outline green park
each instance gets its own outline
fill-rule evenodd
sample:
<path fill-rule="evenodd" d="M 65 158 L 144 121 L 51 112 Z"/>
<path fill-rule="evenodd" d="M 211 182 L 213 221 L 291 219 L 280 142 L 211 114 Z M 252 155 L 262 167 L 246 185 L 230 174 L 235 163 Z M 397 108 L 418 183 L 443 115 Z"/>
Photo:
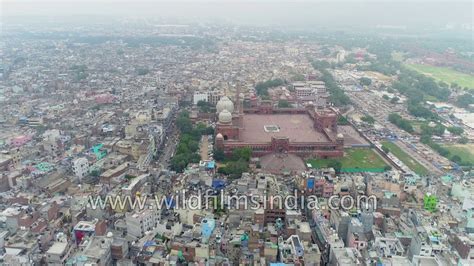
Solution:
<path fill-rule="evenodd" d="M 316 168 L 317 169 L 321 168 L 336 167 L 340 167 L 341 172 L 356 172 L 356 169 L 379 172 L 383 171 L 389 167 L 385 162 L 374 150 L 366 148 L 353 148 L 345 150 L 344 158 L 334 159 L 323 159 L 315 158 L 305 161 L 310 164 L 312 168 Z"/>
<path fill-rule="evenodd" d="M 452 161 L 453 156 L 457 156 L 461 161 L 461 165 L 474 165 L 474 144 L 453 144 L 449 145 L 444 145 L 443 147 L 449 151 L 449 156 Z"/>
<path fill-rule="evenodd" d="M 407 64 L 406 66 L 410 69 L 414 70 L 427 76 L 434 78 L 435 80 L 442 81 L 446 83 L 450 84 L 457 83 L 460 87 L 465 88 L 474 89 L 474 76 L 467 74 L 445 67 L 440 67 L 428 65 L 416 64 Z"/>

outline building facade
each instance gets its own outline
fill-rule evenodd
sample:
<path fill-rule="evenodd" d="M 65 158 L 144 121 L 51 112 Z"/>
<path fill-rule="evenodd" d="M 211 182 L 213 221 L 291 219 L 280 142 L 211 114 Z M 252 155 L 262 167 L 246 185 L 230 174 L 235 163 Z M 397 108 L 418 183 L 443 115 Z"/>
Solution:
<path fill-rule="evenodd" d="M 73 171 L 76 177 L 80 180 L 84 177 L 88 175 L 90 166 L 88 160 L 85 158 L 77 158 L 77 159 L 73 161 Z"/>

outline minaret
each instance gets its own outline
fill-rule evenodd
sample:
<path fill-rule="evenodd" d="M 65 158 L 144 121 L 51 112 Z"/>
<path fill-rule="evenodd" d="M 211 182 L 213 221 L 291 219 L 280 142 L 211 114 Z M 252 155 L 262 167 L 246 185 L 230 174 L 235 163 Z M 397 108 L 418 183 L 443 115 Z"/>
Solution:
<path fill-rule="evenodd" d="M 235 102 L 236 100 L 237 109 L 238 110 L 236 110 L 239 115 L 241 111 L 240 108 L 241 110 L 240 105 L 240 85 L 237 85 L 236 91 Z"/>

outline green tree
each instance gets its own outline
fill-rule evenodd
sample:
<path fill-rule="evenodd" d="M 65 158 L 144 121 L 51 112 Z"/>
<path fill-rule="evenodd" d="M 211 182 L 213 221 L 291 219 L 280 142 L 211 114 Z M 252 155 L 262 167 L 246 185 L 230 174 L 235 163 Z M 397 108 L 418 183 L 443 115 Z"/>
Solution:
<path fill-rule="evenodd" d="M 399 97 L 394 96 L 390 101 L 390 103 L 394 104 L 398 103 L 399 99 Z"/>
<path fill-rule="evenodd" d="M 381 149 L 382 149 L 384 153 L 388 154 L 390 151 L 390 150 L 387 146 L 383 145 L 382 144 Z"/>
<path fill-rule="evenodd" d="M 199 111 L 202 113 L 209 113 L 213 112 L 214 108 L 211 103 L 210 103 L 206 101 L 201 100 L 196 104 L 199 108 Z"/>
<path fill-rule="evenodd" d="M 241 177 L 242 173 L 247 172 L 248 172 L 249 168 L 248 167 L 248 162 L 242 159 L 239 159 L 241 160 L 227 162 L 226 166 L 224 167 L 219 167 L 218 172 L 222 174 L 228 175 L 230 179 L 237 179 Z"/>
<path fill-rule="evenodd" d="M 421 117 L 427 119 L 438 119 L 438 115 L 434 113 L 429 109 L 417 103 L 409 103 L 407 109 L 412 116 Z"/>
<path fill-rule="evenodd" d="M 268 89 L 274 87 L 280 86 L 285 84 L 285 81 L 281 79 L 275 79 L 271 80 L 268 80 L 264 82 L 258 82 L 255 88 L 258 95 L 263 96 L 265 95 L 266 97 L 268 94 Z"/>
<path fill-rule="evenodd" d="M 182 172 L 187 166 L 189 162 L 188 158 L 186 154 L 177 154 L 171 159 L 170 164 L 170 169 L 177 172 Z"/>
<path fill-rule="evenodd" d="M 461 137 L 458 142 L 461 144 L 467 144 L 469 141 L 467 137 Z"/>
<path fill-rule="evenodd" d="M 393 113 L 388 116 L 389 123 L 390 122 L 394 124 L 398 127 L 408 132 L 409 133 L 413 133 L 414 131 L 414 130 L 409 120 L 404 119 L 399 115 L 395 113 Z"/>
<path fill-rule="evenodd" d="M 193 141 L 189 141 L 187 145 L 190 151 L 192 152 L 196 152 L 199 148 L 199 143 L 197 141 L 191 140 Z"/>
<path fill-rule="evenodd" d="M 322 74 L 321 79 L 325 84 L 328 91 L 330 95 L 329 100 L 336 106 L 342 106 L 350 104 L 350 99 L 345 93 L 339 86 L 332 75 L 327 69 L 331 66 L 328 62 L 324 61 L 313 61 L 312 63 L 313 67 L 319 71 Z"/>
<path fill-rule="evenodd" d="M 213 154 L 213 158 L 217 161 L 223 161 L 225 159 L 225 155 L 223 150 L 221 149 L 216 149 L 218 148 L 214 149 Z"/>
<path fill-rule="evenodd" d="M 452 161 L 457 164 L 461 164 L 462 160 L 460 156 L 456 155 L 455 155 L 451 157 L 451 161 Z"/>
<path fill-rule="evenodd" d="M 190 119 L 187 117 L 181 116 L 176 119 L 176 124 L 181 133 L 187 133 L 191 132 L 193 128 L 192 127 L 192 123 Z"/>
<path fill-rule="evenodd" d="M 361 116 L 361 120 L 369 124 L 373 124 L 375 123 L 375 119 L 371 116 L 370 115 L 366 115 L 362 117 Z"/>
<path fill-rule="evenodd" d="M 365 77 L 361 77 L 359 80 L 360 84 L 364 86 L 367 86 L 371 85 L 372 81 L 370 78 Z"/>
<path fill-rule="evenodd" d="M 286 100 L 279 100 L 278 105 L 279 108 L 287 108 L 291 107 L 290 103 Z"/>
<path fill-rule="evenodd" d="M 232 159 L 235 161 L 242 160 L 249 162 L 252 155 L 252 149 L 248 147 L 244 147 L 242 148 L 238 148 L 234 149 L 232 155 Z"/>
<path fill-rule="evenodd" d="M 341 172 L 342 168 L 342 163 L 338 160 L 332 160 L 328 163 L 328 167 L 331 168 L 333 168 L 335 170 L 336 174 L 339 174 Z"/>
<path fill-rule="evenodd" d="M 341 115 L 341 116 L 338 117 L 338 119 L 337 124 L 340 125 L 348 125 L 349 123 L 348 119 L 347 118 L 347 117 Z"/>
<path fill-rule="evenodd" d="M 99 169 L 93 169 L 92 171 L 91 169 L 90 175 L 94 177 L 99 177 L 101 173 Z"/>
<path fill-rule="evenodd" d="M 474 96 L 473 96 L 470 94 L 466 93 L 466 94 L 461 95 L 457 97 L 456 101 L 456 105 L 459 107 L 463 108 L 467 108 L 469 105 L 474 104 Z"/>
<path fill-rule="evenodd" d="M 225 206 L 226 205 L 222 204 L 222 200 L 221 195 L 216 196 L 218 197 L 213 197 L 211 198 L 211 202 L 214 214 L 215 214 L 218 216 L 219 216 L 226 212 Z"/>
<path fill-rule="evenodd" d="M 465 130 L 461 127 L 457 127 L 453 126 L 452 127 L 448 127 L 447 129 L 451 134 L 456 135 L 462 135 L 464 131 Z"/>
<path fill-rule="evenodd" d="M 294 74 L 291 78 L 292 81 L 303 81 L 305 80 L 305 76 L 302 74 Z"/>

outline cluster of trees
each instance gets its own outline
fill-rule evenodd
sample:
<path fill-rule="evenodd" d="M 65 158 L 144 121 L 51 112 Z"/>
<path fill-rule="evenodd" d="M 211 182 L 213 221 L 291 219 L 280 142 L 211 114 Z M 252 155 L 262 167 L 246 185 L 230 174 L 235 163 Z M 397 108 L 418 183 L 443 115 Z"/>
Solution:
<path fill-rule="evenodd" d="M 176 122 L 181 134 L 180 140 L 177 146 L 175 155 L 173 157 L 170 162 L 170 168 L 177 172 L 182 172 L 186 168 L 189 163 L 197 163 L 202 159 L 198 153 L 199 147 L 199 142 L 202 135 L 206 135 L 213 134 L 213 128 L 205 125 L 201 123 L 193 127 L 192 123 L 189 117 L 189 112 L 184 111 L 179 114 Z"/>
<path fill-rule="evenodd" d="M 370 65 L 361 65 L 356 68 L 360 71 L 373 71 L 381 73 L 385 75 L 395 75 L 400 67 L 400 64 L 397 62 L 390 59 L 392 58 L 384 57 L 380 57 L 378 53 L 377 56 L 378 60 L 374 60 L 370 62 Z"/>
<path fill-rule="evenodd" d="M 268 89 L 274 87 L 281 86 L 287 83 L 284 80 L 280 79 L 271 79 L 273 80 L 268 80 L 264 82 L 261 82 L 257 83 L 256 87 L 255 87 L 257 94 L 261 96 L 268 95 Z"/>
<path fill-rule="evenodd" d="M 304 75 L 302 74 L 296 73 L 291 76 L 291 81 L 305 81 L 306 79 Z"/>
<path fill-rule="evenodd" d="M 328 62 L 324 60 L 313 60 L 312 63 L 313 68 L 318 69 L 316 70 L 326 69 L 331 67 L 331 64 Z"/>
<path fill-rule="evenodd" d="M 348 125 L 349 123 L 349 122 L 346 116 L 340 115 L 338 118 L 337 124 L 340 125 Z"/>
<path fill-rule="evenodd" d="M 279 100 L 278 105 L 279 108 L 290 108 L 291 106 L 291 104 L 286 100 Z"/>
<path fill-rule="evenodd" d="M 442 136 L 444 133 L 446 129 L 442 124 L 437 123 L 434 127 L 431 127 L 425 124 L 424 124 L 420 126 L 422 136 L 428 136 L 430 137 L 434 135 L 438 136 Z"/>
<path fill-rule="evenodd" d="M 335 81 L 333 77 L 326 69 L 320 71 L 322 74 L 322 81 L 324 81 L 330 95 L 330 101 L 336 106 L 342 106 L 347 105 L 351 103 L 350 99 Z"/>
<path fill-rule="evenodd" d="M 448 158 L 449 159 L 453 162 L 460 165 L 465 166 L 472 166 L 470 162 L 463 161 L 461 157 L 458 155 L 451 155 L 451 154 L 448 149 L 445 148 L 439 144 L 432 141 L 430 136 L 426 135 L 425 135 L 421 137 L 421 142 L 429 146 L 439 154 L 444 157 Z"/>
<path fill-rule="evenodd" d="M 418 103 L 424 100 L 425 96 L 430 96 L 435 98 L 441 101 L 447 101 L 451 93 L 451 92 L 447 84 L 443 83 L 437 83 L 431 78 L 408 69 L 400 68 L 400 73 L 398 77 L 398 81 L 393 84 L 393 88 L 394 88 L 406 96 L 411 102 Z"/>
<path fill-rule="evenodd" d="M 396 125 L 398 127 L 408 132 L 409 133 L 413 133 L 414 131 L 414 129 L 409 120 L 403 118 L 399 115 L 395 113 L 393 113 L 388 116 L 388 120 L 392 123 Z"/>
<path fill-rule="evenodd" d="M 186 134 L 190 135 L 194 137 L 199 137 L 203 135 L 211 135 L 215 132 L 213 128 L 209 126 L 209 127 L 202 123 L 198 123 L 194 128 L 189 116 L 189 112 L 185 111 L 182 111 L 176 120 L 176 124 L 181 133 L 182 134 Z"/>
<path fill-rule="evenodd" d="M 370 115 L 366 115 L 362 117 L 361 118 L 362 121 L 367 123 L 369 124 L 373 124 L 375 123 L 375 119 L 371 116 Z"/>
<path fill-rule="evenodd" d="M 339 86 L 334 79 L 331 73 L 326 69 L 332 66 L 326 61 L 321 60 L 321 61 L 316 60 L 312 62 L 313 68 L 317 69 L 322 75 L 321 80 L 325 82 L 325 85 L 330 95 L 330 101 L 336 106 L 342 106 L 350 104 L 350 99 Z"/>
<path fill-rule="evenodd" d="M 473 95 L 469 93 L 464 93 L 466 94 L 460 95 L 458 96 L 455 103 L 458 107 L 464 108 L 468 108 L 469 105 L 474 104 L 474 97 Z"/>
<path fill-rule="evenodd" d="M 197 106 L 199 107 L 199 111 L 202 113 L 211 113 L 215 111 L 215 107 L 210 103 L 206 101 L 200 100 L 199 102 L 198 100 Z"/>
<path fill-rule="evenodd" d="M 379 72 L 386 75 L 398 75 L 398 81 L 393 83 L 392 87 L 407 97 L 410 102 L 417 103 L 422 102 L 428 95 L 441 101 L 447 101 L 451 93 L 451 91 L 448 84 L 442 82 L 438 83 L 432 78 L 411 70 L 404 67 L 398 62 L 392 59 L 391 52 L 396 48 L 393 43 L 381 40 L 374 41 L 369 47 L 369 52 L 377 55 L 377 59 L 370 62 L 370 65 L 357 67 L 360 70 L 367 70 Z"/>
<path fill-rule="evenodd" d="M 426 134 L 425 134 L 421 136 L 420 141 L 425 144 L 429 146 L 434 150 L 438 152 L 441 156 L 448 157 L 449 153 L 450 153 L 448 150 L 437 143 L 433 142 L 430 135 Z"/>
<path fill-rule="evenodd" d="M 372 82 L 373 81 L 369 78 L 365 77 L 361 77 L 359 80 L 360 84 L 364 86 L 369 86 Z"/>
<path fill-rule="evenodd" d="M 420 140 L 423 143 L 429 146 L 439 154 L 443 156 L 460 165 L 469 166 L 469 162 L 463 162 L 461 158 L 457 155 L 451 155 L 448 149 L 445 148 L 436 142 L 432 141 L 432 136 L 435 135 L 440 136 L 445 133 L 446 127 L 440 124 L 435 125 L 437 126 L 431 127 L 424 125 L 421 126 L 422 134 Z M 461 135 L 464 130 L 459 127 L 448 127 L 447 130 L 456 135 Z M 468 139 L 464 137 L 460 141 L 460 143 L 467 143 Z"/>
<path fill-rule="evenodd" d="M 451 134 L 456 135 L 458 136 L 463 134 L 464 133 L 464 129 L 461 127 L 451 126 L 453 127 L 448 127 L 447 129 Z"/>
<path fill-rule="evenodd" d="M 419 103 L 417 103 L 409 102 L 407 108 L 410 114 L 416 117 L 420 117 L 429 120 L 438 120 L 439 118 L 439 116 L 435 113 L 433 112 L 429 109 L 423 106 Z"/>
<path fill-rule="evenodd" d="M 199 140 L 188 134 L 183 134 L 177 147 L 176 152 L 170 162 L 170 168 L 177 172 L 182 172 L 186 168 L 189 163 L 198 163 L 201 159 L 198 153 L 199 147 Z"/>
<path fill-rule="evenodd" d="M 228 175 L 230 179 L 237 179 L 241 177 L 242 173 L 249 171 L 249 162 L 251 158 L 252 154 L 252 150 L 246 146 L 242 148 L 238 148 L 233 150 L 232 156 L 225 161 L 225 166 L 219 167 L 218 172 L 222 174 Z M 223 151 L 216 150 L 214 153 L 214 157 L 217 161 L 216 152 L 223 155 Z"/>

